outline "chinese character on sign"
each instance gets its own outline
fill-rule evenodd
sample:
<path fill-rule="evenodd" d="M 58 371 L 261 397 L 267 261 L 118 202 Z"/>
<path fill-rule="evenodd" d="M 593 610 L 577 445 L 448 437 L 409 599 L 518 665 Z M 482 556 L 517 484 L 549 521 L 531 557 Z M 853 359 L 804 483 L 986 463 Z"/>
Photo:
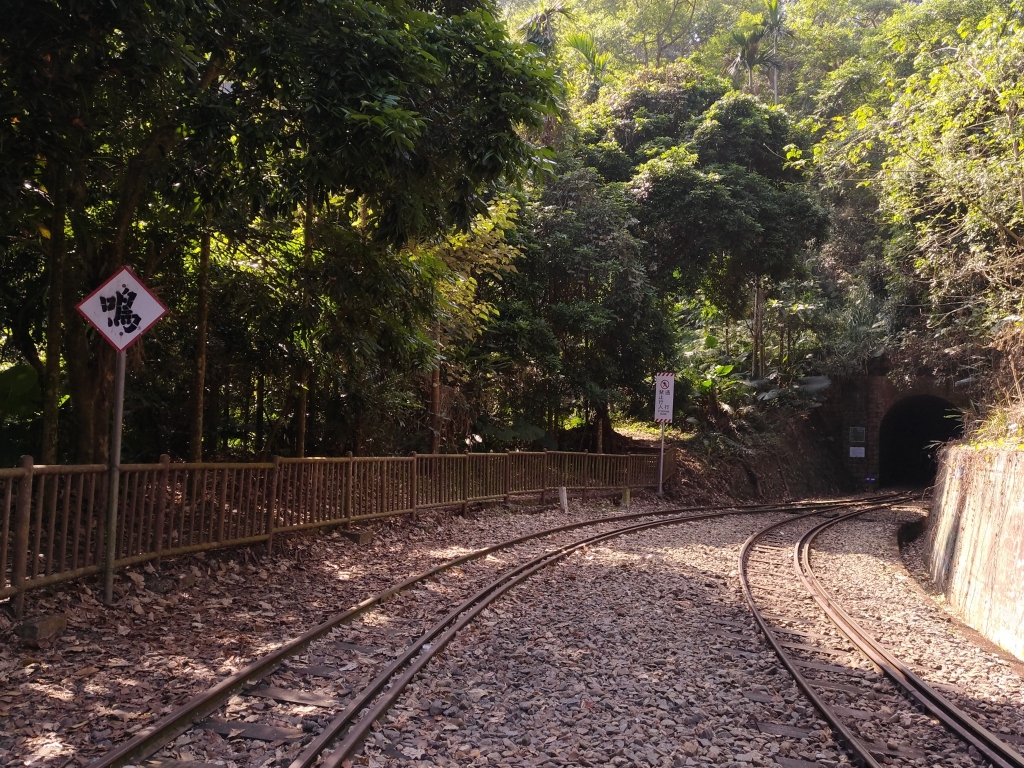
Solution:
<path fill-rule="evenodd" d="M 672 423 L 674 408 L 674 373 L 668 372 L 656 373 L 655 382 L 655 422 L 666 423 Z"/>
<path fill-rule="evenodd" d="M 123 333 L 133 333 L 138 329 L 142 317 L 132 312 L 132 306 L 138 294 L 130 291 L 126 285 L 122 285 L 122 290 L 113 296 L 108 297 L 100 296 L 101 308 L 104 313 L 113 312 L 113 317 L 107 318 L 107 327 L 121 326 Z"/>
<path fill-rule="evenodd" d="M 135 341 L 151 326 L 167 312 L 167 307 L 143 285 L 129 268 L 124 267 L 80 303 L 77 309 L 101 335 L 119 351 L 123 351 Z"/>

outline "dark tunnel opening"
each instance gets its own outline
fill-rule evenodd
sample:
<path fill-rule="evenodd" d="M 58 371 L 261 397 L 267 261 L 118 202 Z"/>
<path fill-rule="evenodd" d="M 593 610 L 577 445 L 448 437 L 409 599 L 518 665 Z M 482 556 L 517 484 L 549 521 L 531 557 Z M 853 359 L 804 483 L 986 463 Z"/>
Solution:
<path fill-rule="evenodd" d="M 892 406 L 881 421 L 879 437 L 880 457 L 880 486 L 907 486 L 920 487 L 930 485 L 935 479 L 937 467 L 935 443 L 947 441 L 962 436 L 962 424 L 957 409 L 949 402 L 939 397 L 928 395 L 918 395 L 905 398 Z"/>

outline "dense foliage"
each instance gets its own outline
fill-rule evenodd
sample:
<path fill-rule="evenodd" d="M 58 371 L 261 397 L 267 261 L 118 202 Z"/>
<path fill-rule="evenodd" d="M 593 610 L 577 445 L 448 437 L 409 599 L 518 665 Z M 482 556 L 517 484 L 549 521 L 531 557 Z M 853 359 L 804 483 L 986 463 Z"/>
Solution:
<path fill-rule="evenodd" d="M 1024 32 L 1018 6 L 993 0 L 687 0 L 514 2 L 499 10 L 487 0 L 354 0 L 147 4 L 101 0 L 15 0 L 0 35 L 0 422 L 7 463 L 26 451 L 45 461 L 106 457 L 114 355 L 73 310 L 79 300 L 123 263 L 157 291 L 172 312 L 130 353 L 126 457 L 244 457 L 532 446 L 614 449 L 613 419 L 647 416 L 654 371 L 680 372 L 679 417 L 719 429 L 752 408 L 809 402 L 826 376 L 857 372 L 880 357 L 906 376 L 926 371 L 971 386 L 1018 376 L 999 350 L 1018 349 L 1024 209 L 1021 123 Z"/>

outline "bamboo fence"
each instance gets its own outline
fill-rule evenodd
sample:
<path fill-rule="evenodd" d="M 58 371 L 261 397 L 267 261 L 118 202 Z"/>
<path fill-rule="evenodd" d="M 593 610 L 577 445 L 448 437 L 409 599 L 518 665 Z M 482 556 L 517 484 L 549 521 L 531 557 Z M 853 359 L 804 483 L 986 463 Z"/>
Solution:
<path fill-rule="evenodd" d="M 539 494 L 543 504 L 549 492 L 563 486 L 586 497 L 588 492 L 657 486 L 658 456 L 654 454 L 611 455 L 563 452 L 508 452 L 408 456 L 404 457 L 277 458 L 267 463 L 171 463 L 166 455 L 156 464 L 120 465 L 116 518 L 107 514 L 111 471 L 106 465 L 34 465 L 31 456 L 24 456 L 16 469 L 0 469 L 0 599 L 13 598 L 16 615 L 22 613 L 26 591 L 163 557 L 205 550 L 265 542 L 269 552 L 275 534 L 327 526 L 351 524 L 442 507 L 466 507 L 471 503 L 508 501 L 515 496 Z M 674 453 L 666 455 L 666 478 L 672 474 Z"/>

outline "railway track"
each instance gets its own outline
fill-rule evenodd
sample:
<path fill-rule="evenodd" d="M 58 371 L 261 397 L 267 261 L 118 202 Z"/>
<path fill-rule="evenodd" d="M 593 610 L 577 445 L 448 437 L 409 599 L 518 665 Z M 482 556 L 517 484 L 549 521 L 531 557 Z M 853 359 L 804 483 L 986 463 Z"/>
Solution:
<path fill-rule="evenodd" d="M 166 750 L 187 743 L 196 733 L 212 731 L 227 738 L 259 739 L 277 746 L 292 768 L 315 765 L 336 766 L 359 750 L 366 735 L 435 654 L 496 599 L 541 570 L 586 547 L 616 537 L 653 528 L 718 517 L 775 512 L 819 514 L 824 511 L 852 508 L 876 509 L 880 496 L 867 499 L 737 507 L 713 510 L 700 506 L 605 517 L 553 528 L 500 543 L 451 560 L 397 584 L 336 615 L 226 679 L 93 762 L 92 768 L 142 764 L 174 768 L 176 761 Z M 499 554 L 509 554 L 525 549 L 519 562 L 495 576 L 488 562 Z M 544 549 L 543 540 L 587 527 L 598 527 L 603 530 Z M 201 762 L 187 762 L 188 768 L 200 768 Z"/>
<path fill-rule="evenodd" d="M 915 674 L 850 617 L 820 583 L 811 566 L 811 550 L 816 537 L 830 527 L 872 510 L 862 507 L 822 521 L 814 519 L 816 512 L 772 524 L 748 538 L 740 551 L 740 578 L 744 595 L 765 638 L 801 688 L 860 764 L 874 768 L 884 764 L 948 764 L 952 754 L 972 763 L 1011 768 L 1024 768 L 1024 758 Z M 777 735 L 799 737 L 796 730 L 782 724 L 775 727 Z M 781 761 L 788 768 L 801 768 L 801 761 Z"/>

